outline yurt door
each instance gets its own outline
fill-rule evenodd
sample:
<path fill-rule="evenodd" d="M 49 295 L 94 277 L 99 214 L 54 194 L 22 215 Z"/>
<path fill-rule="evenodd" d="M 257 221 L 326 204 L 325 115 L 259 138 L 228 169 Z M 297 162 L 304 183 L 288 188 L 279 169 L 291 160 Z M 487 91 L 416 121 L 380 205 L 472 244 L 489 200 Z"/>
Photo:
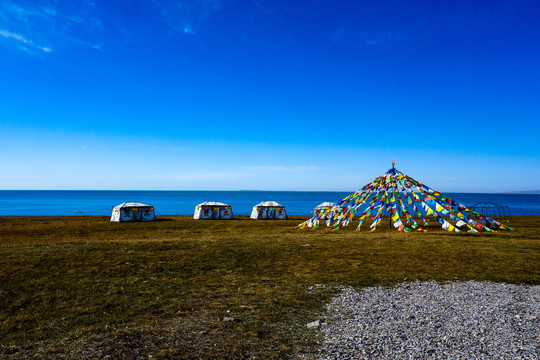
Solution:
<path fill-rule="evenodd" d="M 132 208 L 122 208 L 120 209 L 121 215 L 121 221 L 132 221 L 133 219 L 133 213 L 131 209 Z"/>
<path fill-rule="evenodd" d="M 142 212 L 142 220 L 145 221 L 151 221 L 155 219 L 155 214 L 153 209 L 151 208 L 144 208 Z"/>
<path fill-rule="evenodd" d="M 220 210 L 220 218 L 223 219 L 231 219 L 232 217 L 232 210 L 228 208 L 224 208 Z"/>
<path fill-rule="evenodd" d="M 287 218 L 286 213 L 284 208 L 277 208 L 275 212 L 275 218 L 278 219 L 285 219 Z"/>
<path fill-rule="evenodd" d="M 212 217 L 212 209 L 208 207 L 202 207 L 201 209 L 200 218 L 203 219 L 211 219 Z"/>

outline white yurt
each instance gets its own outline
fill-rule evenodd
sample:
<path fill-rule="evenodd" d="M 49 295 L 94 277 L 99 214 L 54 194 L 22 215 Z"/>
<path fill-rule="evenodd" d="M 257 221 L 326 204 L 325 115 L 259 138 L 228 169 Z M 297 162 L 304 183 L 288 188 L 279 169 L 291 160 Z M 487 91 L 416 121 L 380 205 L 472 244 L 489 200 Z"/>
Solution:
<path fill-rule="evenodd" d="M 339 213 L 341 208 L 332 211 L 332 207 L 333 209 L 337 204 L 333 202 L 323 202 L 314 208 L 314 216 L 318 216 L 321 212 L 328 212 L 322 219 L 326 219 L 333 216 L 334 214 Z"/>
<path fill-rule="evenodd" d="M 193 218 L 196 219 L 215 219 L 213 220 L 222 219 L 226 220 L 233 219 L 233 214 L 231 206 L 220 202 L 216 202 L 206 201 L 196 206 Z"/>
<path fill-rule="evenodd" d="M 113 207 L 110 222 L 144 221 L 152 221 L 156 219 L 154 207 L 149 205 L 138 202 L 125 202 L 117 206 Z"/>
<path fill-rule="evenodd" d="M 254 206 L 250 218 L 253 219 L 276 219 L 278 220 L 283 219 L 287 219 L 287 215 L 285 209 L 285 207 L 278 203 L 274 201 L 264 201 Z"/>

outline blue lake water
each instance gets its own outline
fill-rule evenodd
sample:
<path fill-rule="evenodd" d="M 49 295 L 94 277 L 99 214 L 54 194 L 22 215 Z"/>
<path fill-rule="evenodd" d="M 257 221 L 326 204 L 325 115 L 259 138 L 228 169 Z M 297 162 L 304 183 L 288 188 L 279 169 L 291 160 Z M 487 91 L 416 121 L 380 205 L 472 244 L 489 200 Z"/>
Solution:
<path fill-rule="evenodd" d="M 205 201 L 219 201 L 231 205 L 235 214 L 250 214 L 253 206 L 262 201 L 274 200 L 285 206 L 288 214 L 292 216 L 304 216 L 311 215 L 314 207 L 324 201 L 338 202 L 352 192 L 302 192 L 288 191 L 282 192 L 268 191 L 55 191 L 39 190 L 15 191 L 0 190 L 0 216 L 65 216 L 74 215 L 80 211 L 83 215 L 110 215 L 112 207 L 126 201 L 135 201 L 153 205 L 157 215 L 188 215 L 193 214 L 195 205 Z M 462 193 L 446 193 L 445 195 L 461 203 L 469 206 L 479 202 L 492 202 L 501 205 L 508 206 L 512 215 L 531 215 L 540 216 L 540 194 L 484 194 Z"/>

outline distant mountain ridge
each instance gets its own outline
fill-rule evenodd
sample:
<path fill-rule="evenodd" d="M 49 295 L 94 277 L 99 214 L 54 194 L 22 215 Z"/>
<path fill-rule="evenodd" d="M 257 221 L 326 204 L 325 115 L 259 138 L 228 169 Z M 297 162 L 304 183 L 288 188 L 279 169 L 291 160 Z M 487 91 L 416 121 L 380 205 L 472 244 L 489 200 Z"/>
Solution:
<path fill-rule="evenodd" d="M 527 191 L 520 191 L 506 192 L 509 194 L 540 194 L 540 190 L 531 190 Z"/>

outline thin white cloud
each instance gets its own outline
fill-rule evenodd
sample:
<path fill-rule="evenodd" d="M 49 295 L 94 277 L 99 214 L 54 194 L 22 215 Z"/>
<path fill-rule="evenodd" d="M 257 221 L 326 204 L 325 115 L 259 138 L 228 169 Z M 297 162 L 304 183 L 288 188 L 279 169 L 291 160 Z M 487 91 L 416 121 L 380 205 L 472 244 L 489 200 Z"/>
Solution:
<path fill-rule="evenodd" d="M 176 152 L 187 152 L 193 150 L 193 148 L 189 146 L 166 145 L 147 144 L 149 145 L 144 145 L 143 149 L 146 151 L 155 151 Z M 118 143 L 120 144 L 115 144 L 115 148 L 118 149 L 122 149 L 126 148 L 131 147 L 131 146 L 125 143 Z"/>
<path fill-rule="evenodd" d="M 244 176 L 236 172 L 227 170 L 225 171 L 201 171 L 187 172 L 172 174 L 162 174 L 150 175 L 149 177 L 153 179 L 163 181 L 165 180 L 170 181 L 198 181 L 205 180 L 203 181 L 216 180 L 235 179 Z"/>
<path fill-rule="evenodd" d="M 195 34 L 195 32 L 191 26 L 189 25 L 185 25 L 183 29 L 183 32 L 187 34 Z"/>
<path fill-rule="evenodd" d="M 239 169 L 231 170 L 232 169 L 200 171 L 190 171 L 171 174 L 151 175 L 153 179 L 164 181 L 195 181 L 224 180 L 230 180 L 256 177 L 257 173 L 264 172 L 298 172 L 322 170 L 325 168 L 313 166 L 254 166 L 252 167 L 243 167 Z"/>
<path fill-rule="evenodd" d="M 176 0 L 172 1 L 158 0 L 149 0 L 153 5 L 161 14 L 163 20 L 171 30 L 185 34 L 194 35 L 198 33 L 200 28 L 209 21 L 211 16 L 223 6 L 220 0 Z"/>
<path fill-rule="evenodd" d="M 2 36 L 8 38 L 12 38 L 23 42 L 24 43 L 29 43 L 29 41 L 21 35 L 12 33 L 4 30 L 0 30 L 0 36 Z"/>
<path fill-rule="evenodd" d="M 3 28 L 1 36 L 6 39 L 17 40 L 18 48 L 30 52 L 50 53 L 53 48 L 65 47 L 74 45 L 98 49 L 102 47 L 101 35 L 103 31 L 103 25 L 99 18 L 91 14 L 96 5 L 87 1 L 75 1 L 63 4 L 60 11 L 58 1 L 48 0 L 42 1 L 37 5 L 31 2 L 17 2 L 5 0 L 0 3 L 0 22 Z M 46 46 L 39 44 L 52 44 Z"/>
<path fill-rule="evenodd" d="M 37 45 L 32 41 L 26 38 L 22 35 L 14 33 L 4 30 L 0 30 L 0 36 L 5 37 L 3 38 L 11 39 L 15 40 L 19 42 L 20 48 L 27 51 L 38 50 L 44 52 L 51 52 L 52 50 L 51 48 Z M 24 44 L 25 45 L 21 45 L 20 43 Z"/>
<path fill-rule="evenodd" d="M 314 166 L 247 166 L 243 168 L 247 170 L 266 171 L 273 171 L 292 172 L 307 171 L 311 171 L 324 170 L 325 168 Z"/>

